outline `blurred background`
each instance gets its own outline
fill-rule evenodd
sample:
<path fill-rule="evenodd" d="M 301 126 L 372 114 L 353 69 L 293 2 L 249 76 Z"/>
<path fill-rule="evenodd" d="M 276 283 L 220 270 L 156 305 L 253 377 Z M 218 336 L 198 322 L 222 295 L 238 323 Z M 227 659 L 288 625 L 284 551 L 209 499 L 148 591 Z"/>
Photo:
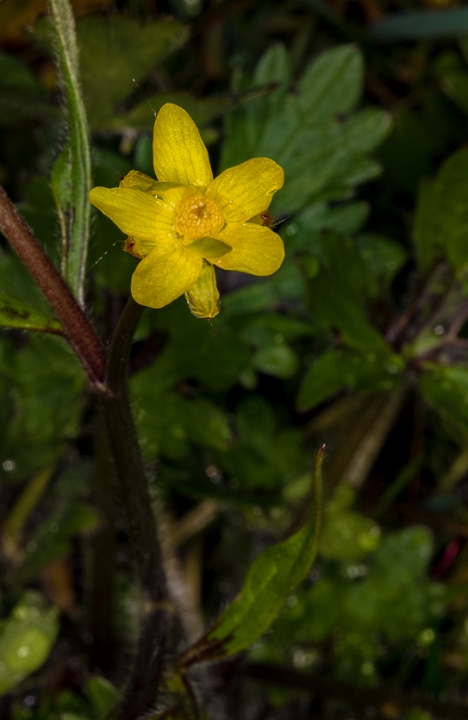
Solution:
<path fill-rule="evenodd" d="M 196 638 L 238 592 L 249 566 L 260 551 L 285 537 L 303 521 L 314 455 L 321 443 L 327 443 L 324 473 L 326 508 L 318 561 L 267 635 L 242 657 L 214 666 L 206 717 L 222 720 L 330 720 L 466 718 L 468 707 L 468 6 L 443 0 L 166 0 L 75 0 L 82 87 L 89 123 L 95 184 L 113 188 L 132 167 L 151 175 L 153 114 L 167 101 L 184 106 L 198 125 L 216 173 L 256 155 L 271 157 L 284 167 L 286 182 L 272 204 L 273 226 L 285 242 L 287 257 L 279 272 L 266 279 L 234 273 L 218 274 L 223 309 L 212 324 L 192 317 L 183 298 L 160 311 L 144 310 L 130 359 L 133 408 L 159 520 L 170 591 L 177 610 L 176 647 Z M 0 328 L 0 519 L 1 525 L 0 718 L 7 720 L 97 720 L 104 717 L 130 666 L 140 612 L 122 509 L 85 375 L 61 337 Z M 60 224 L 50 180 L 68 128 L 45 3 L 40 0 L 4 0 L 0 5 L 0 180 L 56 264 L 60 265 Z M 124 235 L 97 212 L 93 217 L 87 292 L 93 321 L 108 341 L 126 300 L 136 259 L 122 252 Z M 3 239 L 0 249 L 0 289 L 49 315 L 47 304 Z"/>

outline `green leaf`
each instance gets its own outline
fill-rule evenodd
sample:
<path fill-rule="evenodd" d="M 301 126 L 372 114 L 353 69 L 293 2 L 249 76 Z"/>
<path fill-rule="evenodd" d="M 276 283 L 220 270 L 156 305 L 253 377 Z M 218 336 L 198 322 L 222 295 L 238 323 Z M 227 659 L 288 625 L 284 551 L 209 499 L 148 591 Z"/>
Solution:
<path fill-rule="evenodd" d="M 110 682 L 104 678 L 95 676 L 88 679 L 86 686 L 86 692 L 89 698 L 93 711 L 94 720 L 103 720 L 119 698 L 119 694 L 115 687 Z"/>
<path fill-rule="evenodd" d="M 348 197 L 351 187 L 379 175 L 381 167 L 367 156 L 389 132 L 391 121 L 389 114 L 371 107 L 353 115 L 347 115 L 355 106 L 362 91 L 363 64 L 360 52 L 355 46 L 346 45 L 325 52 L 310 65 L 299 80 L 296 93 L 285 94 L 288 81 L 287 59 L 283 49 L 270 50 L 261 60 L 253 78 L 248 85 L 252 89 L 257 78 L 279 82 L 279 87 L 266 97 L 258 98 L 226 116 L 226 130 L 221 164 L 223 169 L 254 156 L 271 157 L 284 168 L 286 180 L 284 188 L 275 196 L 272 206 L 273 212 L 283 215 L 296 211 L 307 204 L 325 199 Z"/>
<path fill-rule="evenodd" d="M 365 202 L 357 202 L 330 208 L 327 203 L 322 201 L 309 206 L 295 217 L 294 221 L 286 227 L 284 234 L 288 251 L 320 251 L 319 235 L 324 230 L 332 230 L 343 235 L 353 234 L 359 230 L 369 215 L 369 205 Z"/>
<path fill-rule="evenodd" d="M 1 291 L 0 292 L 0 325 L 6 327 L 45 332 L 56 334 L 62 334 L 63 329 L 61 324 L 57 321 L 48 317 L 27 303 L 12 297 Z"/>
<path fill-rule="evenodd" d="M 346 343 L 356 349 L 384 352 L 388 349 L 385 341 L 378 331 L 371 326 L 366 317 L 365 310 L 365 298 L 377 294 L 376 281 L 353 242 L 332 233 L 328 233 L 320 238 L 320 265 L 318 273 L 315 264 L 309 284 L 309 306 L 314 319 L 325 328 L 339 328 Z M 304 267 L 307 274 L 310 265 L 305 262 Z"/>
<path fill-rule="evenodd" d="M 295 352 L 286 343 L 282 342 L 281 343 L 260 347 L 255 354 L 253 358 L 253 367 L 263 373 L 284 379 L 290 378 L 297 372 L 299 364 L 299 360 Z"/>
<path fill-rule="evenodd" d="M 78 44 L 80 49 L 81 73 L 84 97 L 91 129 L 100 129 L 108 127 L 108 122 L 113 122 L 117 104 L 135 91 L 135 83 L 141 83 L 153 69 L 172 52 L 181 46 L 188 37 L 188 30 L 177 20 L 165 20 L 144 25 L 129 17 L 85 17 L 77 23 Z M 151 112 L 147 103 L 147 112 Z"/>
<path fill-rule="evenodd" d="M 22 477 L 55 461 L 64 450 L 64 442 L 76 436 L 81 418 L 86 378 L 82 368 L 63 339 L 49 334 L 32 334 L 20 348 L 5 340 L 0 346 L 0 382 L 5 382 L 4 401 L 9 406 L 8 419 L 1 436 L 2 452 L 15 461 L 17 477 Z"/>
<path fill-rule="evenodd" d="M 12 540 L 17 544 L 21 538 L 22 530 L 30 515 L 46 488 L 52 476 L 54 467 L 47 467 L 39 472 L 29 481 L 19 497 L 5 521 L 4 528 Z"/>
<path fill-rule="evenodd" d="M 447 417 L 453 420 L 463 431 L 468 431 L 468 369 L 464 367 L 446 367 L 426 364 L 420 382 L 422 390 L 427 400 Z"/>
<path fill-rule="evenodd" d="M 267 114 L 273 112 L 280 107 L 289 88 L 291 80 L 291 65 L 289 55 L 283 44 L 277 44 L 267 50 L 257 64 L 253 78 L 253 84 L 261 87 L 275 83 L 279 86 L 265 97 L 265 105 L 267 108 Z"/>
<path fill-rule="evenodd" d="M 44 598 L 38 593 L 32 591 L 25 594 L 3 625 L 0 634 L 0 695 L 4 694 L 28 675 L 40 668 L 47 659 L 58 633 L 58 609 L 47 606 Z"/>
<path fill-rule="evenodd" d="M 468 150 L 462 149 L 454 154 L 445 162 L 435 180 L 421 187 L 416 211 L 415 236 L 419 262 L 423 271 L 427 271 L 440 257 L 446 257 L 456 270 L 463 268 L 468 261 L 468 245 L 466 241 L 468 230 L 468 204 L 466 200 L 468 192 Z"/>
<path fill-rule="evenodd" d="M 322 485 L 321 470 L 324 448 L 320 448 L 316 458 L 314 473 L 314 512 L 298 532 L 286 540 L 269 548 L 260 555 L 250 568 L 240 593 L 226 610 L 211 630 L 198 642 L 187 650 L 180 662 L 183 667 L 204 660 L 211 660 L 235 654 L 247 648 L 262 636 L 276 618 L 288 597 L 295 588 L 308 574 L 316 556 L 320 532 L 322 505 Z"/>
<path fill-rule="evenodd" d="M 325 352 L 311 364 L 302 382 L 297 399 L 297 406 L 299 410 L 304 411 L 311 409 L 325 400 L 331 395 L 346 388 L 361 390 L 369 390 L 380 389 L 391 390 L 399 385 L 404 365 L 402 358 L 389 352 L 373 352 L 361 353 L 344 350 L 332 350 Z"/>
<path fill-rule="evenodd" d="M 380 541 L 380 530 L 374 521 L 349 508 L 353 504 L 355 497 L 355 492 L 350 486 L 343 484 L 337 488 L 331 502 L 325 510 L 323 520 L 323 527 L 319 549 L 320 554 L 327 558 L 344 561 L 350 561 L 357 560 L 369 553 L 375 551 Z"/>
<path fill-rule="evenodd" d="M 87 121 L 80 88 L 78 52 L 73 14 L 68 0 L 49 0 L 51 18 L 58 64 L 67 105 L 69 136 L 67 147 L 68 170 L 61 166 L 60 173 L 56 168 L 55 179 L 59 174 L 61 179 L 55 189 L 58 213 L 69 217 L 69 227 L 63 226 L 63 272 L 67 281 L 80 303 L 84 305 L 84 283 L 90 226 L 90 204 L 87 198 L 92 186 L 90 150 L 89 146 Z M 63 186 L 63 176 L 68 176 L 70 186 L 69 203 L 63 204 L 65 198 L 58 188 Z"/>
<path fill-rule="evenodd" d="M 179 91 L 148 94 L 147 98 L 139 103 L 126 114 L 115 114 L 100 123 L 100 129 L 121 131 L 122 129 L 129 128 L 140 131 L 152 132 L 154 124 L 154 116 L 165 103 L 175 103 L 187 111 L 198 126 L 203 126 L 221 114 L 232 109 L 233 103 L 232 99 L 204 98 L 197 98 L 187 92 Z"/>
<path fill-rule="evenodd" d="M 25 87 L 35 89 L 40 91 L 41 87 L 33 74 L 27 65 L 18 58 L 10 54 L 0 52 L 0 84 L 3 85 L 17 87 Z"/>
<path fill-rule="evenodd" d="M 279 128 L 276 129 L 276 146 L 266 147 L 262 144 L 256 152 L 272 157 L 284 168 L 286 179 L 285 188 L 275 197 L 272 209 L 282 214 L 297 210 L 307 203 L 330 197 L 344 197 L 351 187 L 373 177 L 380 172 L 380 166 L 365 156 L 380 144 L 389 132 L 392 120 L 387 112 L 369 108 L 353 115 L 343 121 L 332 119 L 319 125 L 307 124 L 301 119 L 301 127 L 295 128 L 282 146 L 278 147 Z"/>
<path fill-rule="evenodd" d="M 258 281 L 231 292 L 222 299 L 222 311 L 226 317 L 254 313 L 264 310 L 272 311 L 278 308 L 282 302 L 289 300 L 296 304 L 305 300 L 305 284 L 301 273 L 293 258 L 286 258 L 281 267 L 272 277 Z"/>
<path fill-rule="evenodd" d="M 331 119 L 334 115 L 344 114 L 352 110 L 358 101 L 362 92 L 363 76 L 363 59 L 358 47 L 353 45 L 345 45 L 324 52 L 314 61 L 309 65 L 298 82 L 298 103 L 301 111 L 311 115 L 311 122 L 317 123 Z"/>
<path fill-rule="evenodd" d="M 407 260 L 407 254 L 402 245 L 393 240 L 384 236 L 373 233 L 361 234 L 357 239 L 357 246 L 361 254 L 371 269 L 380 286 L 388 287 L 396 274 Z"/>
<path fill-rule="evenodd" d="M 250 363 L 251 354 L 248 346 L 227 327 L 223 323 L 222 318 L 216 319 L 212 325 L 193 317 L 187 310 L 186 301 L 173 303 L 160 311 L 155 319 L 159 329 L 170 334 L 171 338 L 160 359 L 166 363 L 166 372 L 177 379 L 197 379 L 204 387 L 215 390 L 226 389 L 235 383 L 239 375 Z"/>
<path fill-rule="evenodd" d="M 140 439 L 145 456 L 152 459 L 159 454 L 173 458 L 182 457 L 188 453 L 191 441 L 203 447 L 224 449 L 232 437 L 227 419 L 223 412 L 211 402 L 201 397 L 190 399 L 184 398 L 175 393 L 164 390 L 158 380 L 154 381 L 160 370 L 157 364 L 138 374 L 132 381 L 132 390 L 138 409 L 136 418 Z M 172 379 L 169 374 L 169 385 Z"/>
<path fill-rule="evenodd" d="M 468 114 L 468 73 L 464 70 L 459 70 L 457 71 L 452 71 L 443 77 L 441 83 L 443 88 L 446 93 L 459 107 L 462 111 Z"/>

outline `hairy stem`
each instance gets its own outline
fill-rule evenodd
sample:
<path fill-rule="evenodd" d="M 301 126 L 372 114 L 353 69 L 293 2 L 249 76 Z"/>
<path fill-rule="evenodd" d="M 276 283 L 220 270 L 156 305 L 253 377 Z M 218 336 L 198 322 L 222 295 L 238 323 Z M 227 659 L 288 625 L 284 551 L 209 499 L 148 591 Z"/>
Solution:
<path fill-rule="evenodd" d="M 21 217 L 3 189 L 0 186 L 0 229 L 31 275 L 47 299 L 56 315 L 63 325 L 69 340 L 93 384 L 98 388 L 102 388 L 105 376 L 106 358 L 104 350 L 97 335 L 65 282 L 26 223 Z"/>
<path fill-rule="evenodd" d="M 128 685 L 119 712 L 120 719 L 131 720 L 137 718 L 149 709 L 155 700 L 163 666 L 163 655 L 166 643 L 169 606 L 160 550 L 152 508 L 135 426 L 132 415 L 127 382 L 127 367 L 133 335 L 143 308 L 130 298 L 120 320 L 111 344 L 107 372 L 107 390 L 103 400 L 105 417 L 117 475 L 125 503 L 130 540 L 144 596 L 144 615 L 133 673 Z"/>

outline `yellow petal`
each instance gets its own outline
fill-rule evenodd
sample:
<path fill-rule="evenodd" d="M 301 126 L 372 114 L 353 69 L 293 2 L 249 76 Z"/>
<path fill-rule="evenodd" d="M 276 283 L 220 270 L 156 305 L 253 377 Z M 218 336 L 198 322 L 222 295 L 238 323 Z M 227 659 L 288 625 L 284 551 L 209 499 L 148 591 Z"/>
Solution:
<path fill-rule="evenodd" d="M 173 242 L 174 236 L 173 226 L 175 217 L 175 209 L 173 205 L 139 190 L 127 188 L 115 188 L 109 189 L 101 187 L 97 187 L 90 191 L 89 199 L 91 203 L 107 216 L 125 233 L 149 244 L 148 253 L 151 246 L 156 242 Z"/>
<path fill-rule="evenodd" d="M 131 288 L 132 295 L 137 303 L 153 308 L 161 308 L 185 293 L 198 279 L 202 270 L 202 257 L 190 252 L 181 246 L 169 246 L 163 244 L 154 248 L 138 265 L 132 277 Z"/>
<path fill-rule="evenodd" d="M 278 164 L 267 158 L 254 158 L 226 170 L 212 182 L 206 190 L 206 194 L 214 199 L 221 207 L 227 222 L 245 222 L 269 207 L 273 194 L 283 186 L 284 180 L 284 172 Z"/>
<path fill-rule="evenodd" d="M 186 111 L 180 107 L 171 103 L 167 103 L 158 112 L 154 128 L 153 147 L 153 158 L 155 171 L 159 182 L 175 182 L 203 189 L 211 182 L 213 178 L 208 153 L 195 124 Z"/>
<path fill-rule="evenodd" d="M 232 246 L 232 251 L 220 258 L 213 261 L 215 265 L 224 269 L 238 271 L 260 276 L 265 276 L 274 273 L 280 266 L 284 258 L 284 246 L 280 237 L 269 228 L 251 223 L 244 224 L 229 224 L 216 238 Z"/>

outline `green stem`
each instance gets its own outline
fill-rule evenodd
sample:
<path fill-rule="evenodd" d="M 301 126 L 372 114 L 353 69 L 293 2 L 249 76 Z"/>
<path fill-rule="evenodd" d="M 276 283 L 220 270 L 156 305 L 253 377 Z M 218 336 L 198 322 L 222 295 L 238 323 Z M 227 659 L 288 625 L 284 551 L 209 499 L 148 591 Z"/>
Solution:
<path fill-rule="evenodd" d="M 94 386 L 102 389 L 105 374 L 106 356 L 99 339 L 69 288 L 26 223 L 21 217 L 3 189 L 0 186 L 0 229 L 41 290 L 64 327 L 68 338 Z"/>
<path fill-rule="evenodd" d="M 103 397 L 104 410 L 111 448 L 114 456 L 116 472 L 124 499 L 131 545 L 144 596 L 144 615 L 133 673 L 121 704 L 119 717 L 126 720 L 137 718 L 149 709 L 155 700 L 163 667 L 163 654 L 166 643 L 169 607 L 161 556 L 153 512 L 134 421 L 132 415 L 127 380 L 127 367 L 133 336 L 143 308 L 130 298 L 115 331 L 110 350 L 107 372 L 107 392 Z"/>

